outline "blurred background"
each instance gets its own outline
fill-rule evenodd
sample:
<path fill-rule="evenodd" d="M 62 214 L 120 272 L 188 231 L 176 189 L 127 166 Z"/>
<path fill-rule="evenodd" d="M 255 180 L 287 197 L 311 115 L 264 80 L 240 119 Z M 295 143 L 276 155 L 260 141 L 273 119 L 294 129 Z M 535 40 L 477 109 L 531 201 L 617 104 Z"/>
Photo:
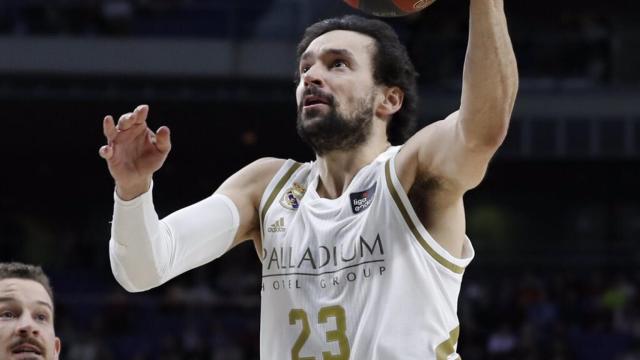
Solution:
<path fill-rule="evenodd" d="M 125 359 L 254 360 L 259 355 L 260 263 L 252 245 L 245 243 L 217 261 L 185 274 L 154 291 L 128 295 L 111 276 L 107 251 L 114 185 L 97 150 L 103 143 L 101 121 L 105 114 L 121 115 L 141 103 L 150 104 L 150 126 L 169 125 L 174 147 L 166 164 L 155 176 L 155 204 L 161 216 L 208 196 L 227 176 L 263 155 L 311 161 L 313 154 L 295 135 L 294 48 L 305 27 L 318 19 L 354 12 L 339 0 L 267 0 L 251 2 L 212 0 L 0 0 L 0 101 L 2 172 L 0 195 L 0 261 L 14 260 L 42 264 L 52 278 L 57 299 L 56 331 L 63 340 L 63 360 Z M 640 360 L 640 191 L 640 3 L 628 0 L 569 0 L 547 3 L 506 0 L 506 7 L 521 74 L 520 91 L 508 138 L 492 163 L 484 183 L 466 196 L 468 231 L 478 253 L 465 275 L 459 303 L 461 325 L 460 352 L 464 359 Z M 441 118 L 458 108 L 467 32 L 468 2 L 441 0 L 420 14 L 388 21 L 396 28 L 420 72 L 421 126 Z"/>

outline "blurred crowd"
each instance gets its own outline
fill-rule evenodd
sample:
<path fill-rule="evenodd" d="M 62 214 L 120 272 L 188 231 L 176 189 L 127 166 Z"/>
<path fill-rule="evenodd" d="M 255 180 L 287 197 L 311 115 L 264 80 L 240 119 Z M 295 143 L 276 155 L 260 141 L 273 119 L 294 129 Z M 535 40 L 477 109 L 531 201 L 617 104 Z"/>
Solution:
<path fill-rule="evenodd" d="M 248 4 L 214 0 L 91 0 L 87 1 L 81 0 L 50 1 L 38 0 L 5 0 L 0 5 L 0 33 L 19 35 L 62 35 L 85 36 L 110 36 L 114 37 L 133 36 L 225 37 L 247 35 L 261 14 L 271 6 L 271 0 Z M 236 30 L 244 30 L 244 33 L 235 33 Z"/>
<path fill-rule="evenodd" d="M 508 275 L 504 273 L 489 280 L 468 280 L 463 286 L 461 297 L 461 353 L 465 359 L 526 360 L 544 359 L 553 360 L 589 360 L 594 359 L 627 360 L 640 359 L 640 298 L 638 294 L 640 282 L 640 274 L 621 272 L 607 273 L 584 269 L 573 269 Z"/>
<path fill-rule="evenodd" d="M 44 109 L 51 117 L 24 116 L 24 111 L 4 112 L 10 119 L 37 119 L 40 132 L 32 132 L 32 121 L 13 121 L 7 133 L 17 134 L 2 141 L 10 146 L 5 166 L 11 173 L 3 180 L 0 232 L 0 261 L 17 260 L 42 264 L 52 279 L 57 306 L 56 329 L 63 342 L 62 358 L 66 360 L 255 360 L 259 357 L 260 263 L 251 244 L 240 245 L 224 257 L 149 292 L 128 295 L 110 274 L 107 244 L 111 206 L 110 179 L 95 151 L 101 142 L 98 114 L 81 108 L 99 107 L 70 101 L 52 107 L 45 102 L 27 105 Z M 465 275 L 459 305 L 461 325 L 460 352 L 464 360 L 640 360 L 640 274 L 634 267 L 640 257 L 640 209 L 637 200 L 638 162 L 600 163 L 514 163 L 496 161 L 482 187 L 468 196 L 468 230 L 478 254 Z M 297 42 L 303 28 L 300 5 L 329 7 L 323 1 L 275 0 L 248 3 L 217 0 L 4 0 L 0 2 L 0 37 L 54 36 L 109 37 L 203 37 L 215 39 L 277 39 Z M 202 106 L 179 105 L 161 117 L 174 120 L 176 147 L 158 182 L 159 209 L 176 209 L 211 191 L 222 177 L 260 155 L 294 156 L 296 134 L 280 116 L 267 117 L 265 104 L 216 106 L 217 122 L 194 111 Z M 516 11 L 510 19 L 511 33 L 518 56 L 522 87 L 605 87 L 616 80 L 613 67 L 624 57 L 615 53 L 618 19 L 606 13 L 572 10 L 541 21 Z M 424 83 L 458 87 L 467 38 L 466 13 L 453 8 L 447 16 L 430 11 L 392 22 L 407 45 Z M 256 114 L 240 115 L 238 108 L 255 108 Z M 246 150 L 237 149 L 234 125 Z M 455 1 L 442 2 L 442 9 L 459 7 Z M 278 130 L 273 139 L 265 135 L 266 128 Z M 184 118 L 204 119 L 196 125 L 184 122 Z M 227 137 L 211 142 L 212 135 L 224 132 Z M 213 155 L 233 152 L 233 156 L 216 159 Z"/>
<path fill-rule="evenodd" d="M 553 271 L 546 270 L 512 274 L 502 271 L 494 276 L 480 271 L 468 270 L 474 274 L 464 281 L 460 301 L 461 334 L 459 352 L 466 360 L 640 360 L 640 277 L 638 273 L 584 271 L 574 269 Z M 259 358 L 259 273 L 255 268 L 251 271 L 226 261 L 224 267 L 209 266 L 146 294 L 127 294 L 115 286 L 110 292 L 91 294 L 93 301 L 81 301 L 84 295 L 58 293 L 58 331 L 64 340 L 64 359 L 73 360 L 124 359 L 197 360 L 254 360 Z M 231 256 L 254 256 L 248 246 Z M 55 278 L 56 283 L 64 282 L 64 278 Z"/>
<path fill-rule="evenodd" d="M 83 1 L 5 0 L 0 5 L 0 34 L 15 36 L 33 35 L 37 36 L 134 37 L 181 37 L 297 41 L 307 23 L 301 23 L 305 19 L 311 23 L 318 15 L 334 16 L 349 10 L 338 0 L 322 7 L 300 0 L 276 0 L 245 3 L 216 0 L 99 0 Z M 563 86 L 583 88 L 606 84 L 612 81 L 615 34 L 612 24 L 615 19 L 604 14 L 573 10 L 553 18 L 545 18 L 541 27 L 540 19 L 515 12 L 511 16 L 511 29 L 524 86 L 545 88 Z M 467 37 L 467 12 L 452 12 L 445 7 L 438 13 L 426 11 L 415 16 L 391 21 L 407 44 L 423 82 L 459 85 Z M 326 9 L 331 8 L 338 12 L 332 12 Z"/>

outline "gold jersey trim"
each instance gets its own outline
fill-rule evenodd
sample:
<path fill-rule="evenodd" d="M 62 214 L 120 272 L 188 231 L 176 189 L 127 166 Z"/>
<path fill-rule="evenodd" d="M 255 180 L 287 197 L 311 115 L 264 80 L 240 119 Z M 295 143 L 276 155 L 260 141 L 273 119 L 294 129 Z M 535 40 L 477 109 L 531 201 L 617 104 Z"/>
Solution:
<path fill-rule="evenodd" d="M 436 348 L 436 360 L 447 360 L 451 355 L 456 353 L 455 348 L 458 341 L 460 331 L 460 327 L 458 326 L 451 331 L 450 332 L 450 337 Z M 458 356 L 454 359 L 461 360 L 461 356 L 456 354 Z"/>
<path fill-rule="evenodd" d="M 444 267 L 455 273 L 460 274 L 464 273 L 465 268 L 455 264 L 446 259 L 430 246 L 420 233 L 416 224 L 412 220 L 407 209 L 401 199 L 392 181 L 390 170 L 391 159 L 388 159 L 385 165 L 385 175 L 387 186 L 402 216 L 415 238 L 428 254 Z"/>
<path fill-rule="evenodd" d="M 276 185 L 269 196 L 262 210 L 261 215 L 261 222 L 264 229 L 264 223 L 266 214 L 268 210 L 277 196 L 288 181 L 291 177 L 302 165 L 302 163 L 295 162 L 283 176 L 280 180 Z"/>

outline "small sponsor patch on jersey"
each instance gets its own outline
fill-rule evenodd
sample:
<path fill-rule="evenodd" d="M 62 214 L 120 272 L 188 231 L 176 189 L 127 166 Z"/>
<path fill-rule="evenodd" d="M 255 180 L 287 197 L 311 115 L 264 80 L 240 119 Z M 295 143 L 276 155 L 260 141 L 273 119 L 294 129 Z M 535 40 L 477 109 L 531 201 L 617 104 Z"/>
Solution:
<path fill-rule="evenodd" d="M 350 202 L 353 213 L 357 214 L 365 210 L 369 207 L 372 202 L 375 192 L 377 183 L 374 183 L 373 186 L 366 190 L 365 191 L 352 193 L 350 195 Z"/>
<path fill-rule="evenodd" d="M 284 207 L 290 210 L 295 210 L 299 208 L 300 202 L 304 196 L 306 190 L 303 186 L 298 183 L 294 183 L 291 188 L 287 189 L 280 200 L 280 204 Z"/>

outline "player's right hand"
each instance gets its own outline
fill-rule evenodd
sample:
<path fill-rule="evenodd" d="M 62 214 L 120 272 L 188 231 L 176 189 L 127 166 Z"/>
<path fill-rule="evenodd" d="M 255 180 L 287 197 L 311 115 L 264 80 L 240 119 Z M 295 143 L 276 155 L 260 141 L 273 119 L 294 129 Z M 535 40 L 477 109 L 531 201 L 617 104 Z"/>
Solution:
<path fill-rule="evenodd" d="M 146 121 L 149 109 L 148 105 L 140 105 L 132 112 L 123 114 L 115 125 L 112 115 L 106 116 L 103 121 L 103 131 L 108 143 L 99 149 L 100 156 L 106 160 L 110 172 L 116 183 L 116 191 L 123 200 L 130 200 L 147 191 L 150 185 L 153 173 L 159 169 L 166 159 L 171 147 L 169 129 L 165 126 L 160 127 L 155 133 L 148 127 Z"/>

